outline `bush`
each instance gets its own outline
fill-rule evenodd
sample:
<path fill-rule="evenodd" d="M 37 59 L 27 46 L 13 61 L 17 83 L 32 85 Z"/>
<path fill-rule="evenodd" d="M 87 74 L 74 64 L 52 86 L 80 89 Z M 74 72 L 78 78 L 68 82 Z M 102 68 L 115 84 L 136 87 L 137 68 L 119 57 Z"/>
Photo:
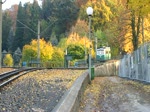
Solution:
<path fill-rule="evenodd" d="M 4 65 L 7 66 L 12 67 L 13 65 L 13 59 L 11 54 L 6 54 L 3 60 Z"/>

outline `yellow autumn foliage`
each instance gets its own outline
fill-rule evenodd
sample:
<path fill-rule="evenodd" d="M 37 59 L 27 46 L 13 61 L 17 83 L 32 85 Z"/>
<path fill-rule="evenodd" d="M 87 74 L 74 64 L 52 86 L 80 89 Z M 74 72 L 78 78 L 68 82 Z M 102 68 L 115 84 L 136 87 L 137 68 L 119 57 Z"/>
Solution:
<path fill-rule="evenodd" d="M 36 59 L 37 57 L 38 48 L 37 39 L 36 41 L 35 39 L 31 41 L 30 45 L 25 45 L 23 48 L 23 60 L 29 61 L 31 58 Z M 51 43 L 46 42 L 44 39 L 40 39 L 40 45 L 39 43 L 40 47 L 40 60 L 42 61 L 46 61 L 51 59 L 52 57 L 53 52 L 53 48 L 51 44 Z"/>
<path fill-rule="evenodd" d="M 67 46 L 71 44 L 73 44 L 85 46 L 85 50 L 86 50 L 86 48 L 89 53 L 90 46 L 91 44 L 92 50 L 92 57 L 94 57 L 95 56 L 94 47 L 91 40 L 90 41 L 87 37 L 83 36 L 85 37 L 81 37 L 78 35 L 79 34 L 74 32 L 69 35 L 66 43 L 67 43 Z"/>
<path fill-rule="evenodd" d="M 3 60 L 4 65 L 7 66 L 12 67 L 13 65 L 13 59 L 11 54 L 6 54 Z"/>
<path fill-rule="evenodd" d="M 149 8 L 150 2 L 150 0 L 129 0 L 128 5 L 128 6 L 130 9 L 135 11 L 137 15 L 143 16 L 147 16 L 150 12 L 150 6 Z"/>

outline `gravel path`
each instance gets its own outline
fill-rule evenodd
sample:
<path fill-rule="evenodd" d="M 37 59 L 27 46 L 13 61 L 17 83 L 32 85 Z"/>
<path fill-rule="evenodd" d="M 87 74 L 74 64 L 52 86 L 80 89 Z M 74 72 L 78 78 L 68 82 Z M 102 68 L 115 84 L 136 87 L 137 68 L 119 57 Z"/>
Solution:
<path fill-rule="evenodd" d="M 145 85 L 141 83 L 130 81 L 116 77 L 98 77 L 93 80 L 91 85 L 89 85 L 84 94 L 84 102 L 81 103 L 80 112 L 150 112 L 150 85 Z"/>
<path fill-rule="evenodd" d="M 43 70 L 39 71 L 33 72 L 23 76 L 16 80 L 12 83 L 5 87 L 0 91 L 0 112 L 49 112 L 53 109 L 60 99 L 61 97 L 72 84 L 76 78 L 84 72 L 83 70 Z"/>

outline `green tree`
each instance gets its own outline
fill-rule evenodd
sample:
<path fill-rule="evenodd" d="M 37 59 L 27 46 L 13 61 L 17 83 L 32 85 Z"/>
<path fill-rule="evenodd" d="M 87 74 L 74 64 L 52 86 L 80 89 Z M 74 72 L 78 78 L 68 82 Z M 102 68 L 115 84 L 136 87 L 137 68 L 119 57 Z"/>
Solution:
<path fill-rule="evenodd" d="M 24 20 L 25 14 L 24 16 L 25 13 L 21 2 L 20 1 L 18 8 L 17 20 L 16 25 L 16 31 L 13 46 L 14 44 L 13 49 L 14 50 L 15 50 L 19 47 L 22 49 L 24 41 L 23 39 L 24 35 L 24 28 L 25 26 L 20 23 L 25 23 L 25 18 Z"/>
<path fill-rule="evenodd" d="M 29 17 L 30 21 L 30 25 L 29 23 L 30 28 L 34 30 L 36 32 L 37 32 L 38 26 L 38 22 L 41 18 L 40 13 L 41 15 L 41 9 L 37 1 L 38 0 L 34 0 L 33 4 L 31 4 L 30 13 L 31 11 L 31 16 Z M 32 32 L 31 33 L 30 42 L 32 39 L 36 39 L 37 37 L 37 35 Z"/>
<path fill-rule="evenodd" d="M 53 32 L 50 38 L 50 41 L 54 47 L 55 46 L 58 45 L 58 39 L 56 37 L 55 32 Z"/>
<path fill-rule="evenodd" d="M 83 46 L 79 45 L 72 44 L 68 46 L 67 49 L 67 54 L 71 56 L 72 56 L 73 59 L 83 59 L 85 55 L 85 51 Z"/>
<path fill-rule="evenodd" d="M 47 20 L 48 20 L 48 19 L 52 14 L 52 10 L 53 12 L 52 7 L 53 9 L 52 1 L 50 0 L 43 0 L 42 3 L 42 19 Z"/>
<path fill-rule="evenodd" d="M 14 39 L 14 32 L 12 27 L 9 32 L 8 39 L 7 37 L 7 42 L 8 52 L 12 52 L 13 48 L 12 50 Z"/>
<path fill-rule="evenodd" d="M 64 34 L 69 31 L 73 23 L 75 23 L 76 20 L 78 15 L 79 9 L 75 3 L 69 0 L 57 0 L 53 1 L 47 0 L 43 0 L 42 5 L 43 9 L 42 13 L 43 15 L 43 19 L 44 19 L 52 26 L 48 27 L 52 30 L 49 31 L 49 35 L 51 35 L 51 32 L 54 31 L 58 40 L 60 40 L 60 35 L 63 34 Z M 52 24 L 54 25 L 51 25 Z"/>
<path fill-rule="evenodd" d="M 3 19 L 2 23 L 3 21 L 2 28 L 2 42 L 3 40 L 2 45 L 2 50 L 5 50 L 3 49 L 8 50 L 10 46 L 8 46 L 8 40 L 7 42 L 8 38 L 12 39 L 12 37 L 8 37 L 11 35 L 9 35 L 11 30 L 12 22 L 11 18 L 10 17 L 9 11 L 4 11 L 3 14 Z"/>
<path fill-rule="evenodd" d="M 97 48 L 99 48 L 103 46 L 107 46 L 108 42 L 107 38 L 105 34 L 106 33 L 100 30 L 97 30 L 94 35 L 95 36 L 97 37 Z"/>
<path fill-rule="evenodd" d="M 38 4 L 37 0 L 34 0 L 33 4 L 27 3 L 24 4 L 24 6 L 22 6 L 21 1 L 18 7 L 17 21 L 16 28 L 15 43 L 17 44 L 13 44 L 16 46 L 14 46 L 14 50 L 18 48 L 16 47 L 20 47 L 22 49 L 25 44 L 29 44 L 33 38 L 34 39 L 37 38 L 38 20 L 40 20 L 40 16 L 41 10 L 39 5 Z"/>
<path fill-rule="evenodd" d="M 14 65 L 19 65 L 20 61 L 21 61 L 22 53 L 20 48 L 16 48 L 18 49 L 14 52 L 13 57 L 14 61 Z"/>
<path fill-rule="evenodd" d="M 58 44 L 58 47 L 65 51 L 67 47 L 67 43 L 66 45 L 67 41 L 67 38 L 61 38 L 61 39 Z"/>

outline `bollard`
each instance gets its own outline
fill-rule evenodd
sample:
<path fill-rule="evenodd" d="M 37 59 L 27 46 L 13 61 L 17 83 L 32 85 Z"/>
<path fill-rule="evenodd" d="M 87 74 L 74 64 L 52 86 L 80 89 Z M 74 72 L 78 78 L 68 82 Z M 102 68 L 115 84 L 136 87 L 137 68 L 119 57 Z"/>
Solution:
<path fill-rule="evenodd" d="M 94 67 L 91 67 L 91 80 L 95 79 L 94 78 L 94 74 L 95 76 L 94 71 Z"/>

